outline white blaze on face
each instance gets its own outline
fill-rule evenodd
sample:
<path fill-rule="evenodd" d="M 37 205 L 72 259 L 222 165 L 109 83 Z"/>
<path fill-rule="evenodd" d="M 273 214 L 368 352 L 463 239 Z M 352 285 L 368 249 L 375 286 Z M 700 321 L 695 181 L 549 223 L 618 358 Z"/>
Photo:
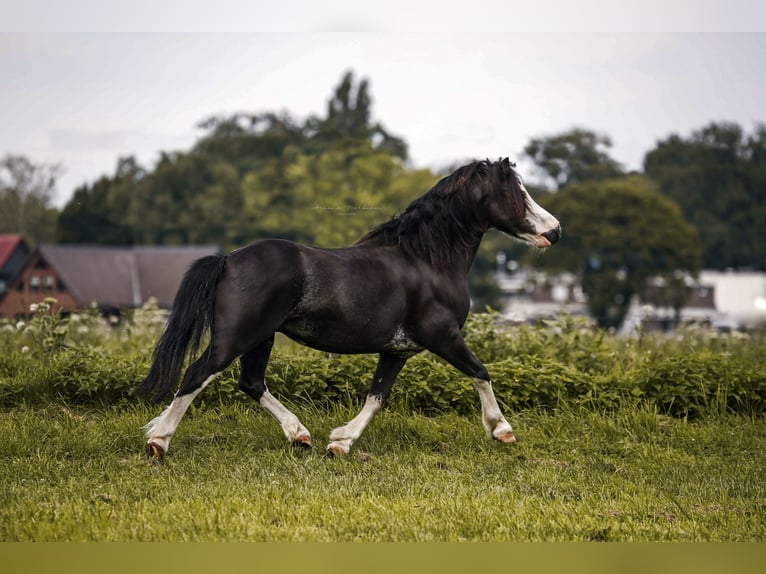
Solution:
<path fill-rule="evenodd" d="M 542 234 L 555 229 L 560 225 L 559 221 L 543 208 L 534 201 L 523 184 L 520 184 L 523 191 L 526 197 L 527 207 L 526 218 L 534 230 L 534 234 L 521 234 L 522 238 L 538 247 L 542 248 L 551 246 L 551 242 L 546 238 L 542 236 Z"/>

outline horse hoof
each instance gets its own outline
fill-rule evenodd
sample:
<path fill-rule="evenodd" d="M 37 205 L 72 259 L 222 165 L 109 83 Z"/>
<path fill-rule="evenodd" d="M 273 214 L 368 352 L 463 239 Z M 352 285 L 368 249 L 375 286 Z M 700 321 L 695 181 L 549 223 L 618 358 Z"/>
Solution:
<path fill-rule="evenodd" d="M 310 435 L 302 435 L 295 438 L 292 444 L 297 447 L 305 449 L 311 449 L 313 446 Z"/>
<path fill-rule="evenodd" d="M 146 443 L 145 448 L 147 454 L 151 459 L 156 461 L 160 461 L 164 458 L 165 452 L 164 448 L 155 442 L 150 441 Z"/>
<path fill-rule="evenodd" d="M 339 445 L 335 444 L 330 444 L 327 448 L 327 456 L 330 458 L 340 458 L 344 457 L 348 452 Z"/>
<path fill-rule="evenodd" d="M 516 438 L 513 431 L 507 431 L 493 438 L 502 443 L 508 444 L 516 442 Z"/>

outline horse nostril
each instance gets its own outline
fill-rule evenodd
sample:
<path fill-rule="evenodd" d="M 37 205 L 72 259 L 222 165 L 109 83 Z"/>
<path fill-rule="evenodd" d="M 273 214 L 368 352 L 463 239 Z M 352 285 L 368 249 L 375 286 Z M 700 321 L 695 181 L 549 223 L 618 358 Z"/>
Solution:
<path fill-rule="evenodd" d="M 560 239 L 561 235 L 561 227 L 560 225 L 555 228 L 541 234 L 545 238 L 552 244 L 554 244 Z"/>

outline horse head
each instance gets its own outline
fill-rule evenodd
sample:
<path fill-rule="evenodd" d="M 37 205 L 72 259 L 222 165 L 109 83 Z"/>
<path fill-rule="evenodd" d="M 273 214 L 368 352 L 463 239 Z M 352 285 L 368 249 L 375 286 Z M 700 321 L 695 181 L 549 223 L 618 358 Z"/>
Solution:
<path fill-rule="evenodd" d="M 515 165 L 510 162 L 508 157 L 492 164 L 493 169 L 482 194 L 481 200 L 489 226 L 521 241 L 539 248 L 549 247 L 561 238 L 561 227 L 559 221 L 533 200 L 523 183 L 520 176 L 514 169 Z"/>

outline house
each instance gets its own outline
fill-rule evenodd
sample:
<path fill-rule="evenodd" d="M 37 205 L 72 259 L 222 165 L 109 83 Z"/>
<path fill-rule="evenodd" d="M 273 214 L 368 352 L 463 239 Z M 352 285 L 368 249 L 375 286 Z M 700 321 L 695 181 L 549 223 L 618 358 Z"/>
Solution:
<path fill-rule="evenodd" d="M 698 285 L 701 290 L 706 290 L 712 297 L 717 314 L 713 319 L 713 325 L 725 329 L 766 325 L 766 272 L 726 270 L 728 271 L 704 270 L 699 275 Z"/>
<path fill-rule="evenodd" d="M 540 319 L 553 318 L 560 314 L 587 315 L 586 298 L 575 276 L 569 273 L 549 275 L 543 272 L 526 269 L 520 269 L 512 273 L 498 272 L 495 277 L 501 289 L 506 296 L 506 301 L 502 313 L 505 319 L 515 323 L 532 322 Z"/>
<path fill-rule="evenodd" d="M 51 296 L 58 301 L 57 308 L 69 312 L 85 308 L 94 303 L 105 312 L 117 312 L 122 309 L 139 307 L 150 298 L 155 298 L 160 307 L 170 308 L 183 276 L 192 262 L 201 257 L 217 253 L 217 249 L 209 246 L 193 247 L 120 247 L 51 245 L 38 248 L 27 260 L 0 300 L 0 317 L 16 317 L 28 314 L 30 305 Z"/>
<path fill-rule="evenodd" d="M 678 317 L 672 307 L 649 303 L 666 299 L 662 292 L 667 289 L 665 281 L 659 277 L 651 280 L 648 286 L 647 301 L 642 301 L 638 296 L 634 297 L 624 321 L 623 332 L 633 332 L 636 328 L 666 330 L 674 327 L 677 323 L 706 325 L 722 330 L 748 328 L 766 325 L 766 273 L 750 271 L 726 271 L 702 270 L 697 279 L 690 276 L 685 278 L 689 296 Z M 564 313 L 574 315 L 588 315 L 587 299 L 576 277 L 568 273 L 553 275 L 517 267 L 507 268 L 503 259 L 496 275 L 497 282 L 505 295 L 505 304 L 502 310 L 503 317 L 512 322 L 531 322 Z"/>
<path fill-rule="evenodd" d="M 32 251 L 21 235 L 15 234 L 0 234 L 0 298 L 1 298 L 11 282 L 16 278 L 27 261 Z"/>

